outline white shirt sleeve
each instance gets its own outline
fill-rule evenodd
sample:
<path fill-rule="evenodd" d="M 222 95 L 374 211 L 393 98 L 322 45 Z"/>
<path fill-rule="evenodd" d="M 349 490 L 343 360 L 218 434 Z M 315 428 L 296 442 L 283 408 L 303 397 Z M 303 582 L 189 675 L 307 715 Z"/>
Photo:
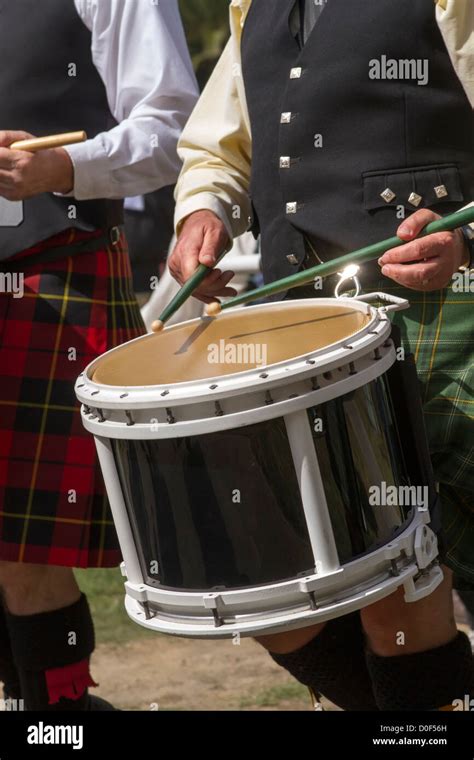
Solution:
<path fill-rule="evenodd" d="M 177 151 L 177 141 L 197 99 L 198 92 L 176 0 L 74 0 L 78 14 L 92 34 L 92 60 L 105 86 L 110 110 L 118 123 L 116 127 L 80 144 L 67 147 L 75 172 L 74 188 L 70 194 L 79 200 L 98 198 L 120 198 L 148 193 L 175 182 L 181 167 Z"/>

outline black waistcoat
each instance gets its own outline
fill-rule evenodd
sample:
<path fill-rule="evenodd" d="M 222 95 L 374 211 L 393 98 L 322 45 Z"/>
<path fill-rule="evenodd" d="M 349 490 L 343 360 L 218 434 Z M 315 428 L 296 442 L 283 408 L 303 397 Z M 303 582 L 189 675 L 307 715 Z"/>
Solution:
<path fill-rule="evenodd" d="M 91 50 L 91 35 L 78 15 L 73 0 L 0 0 L 0 129 L 24 130 L 40 136 L 84 129 L 90 138 L 116 125 L 109 109 L 104 85 L 92 61 Z M 122 202 L 98 200 L 79 202 L 72 198 L 61 198 L 48 193 L 24 202 L 24 222 L 18 227 L 0 227 L 0 259 L 4 259 L 70 227 L 86 230 L 93 230 L 122 223 Z M 75 205 L 75 212 L 69 213 L 71 205 Z M 76 76 L 70 76 L 74 65 Z"/>
<path fill-rule="evenodd" d="M 426 206 L 442 214 L 452 212 L 474 198 L 474 115 L 466 94 L 454 70 L 435 18 L 433 0 L 330 0 L 302 50 L 290 32 L 289 19 L 295 0 L 253 0 L 243 31 L 242 65 L 253 140 L 251 192 L 256 217 L 262 234 L 263 265 L 266 282 L 294 273 L 304 259 L 304 234 L 310 238 L 323 261 L 394 234 L 404 205 L 407 214 Z M 417 80 L 402 78 L 415 70 L 387 66 L 390 59 L 397 61 L 421 60 Z M 423 66 L 428 66 L 429 79 L 425 85 L 417 83 L 424 80 Z M 418 207 L 408 200 L 410 196 L 421 196 Z M 371 77 L 385 73 L 398 79 Z M 388 202 L 380 195 L 389 188 Z M 373 61 L 380 61 L 379 71 Z"/>

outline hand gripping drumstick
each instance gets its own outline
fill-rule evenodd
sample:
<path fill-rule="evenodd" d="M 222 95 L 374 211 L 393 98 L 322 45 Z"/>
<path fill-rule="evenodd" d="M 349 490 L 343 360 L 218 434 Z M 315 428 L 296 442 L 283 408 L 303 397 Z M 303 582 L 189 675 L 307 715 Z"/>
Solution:
<path fill-rule="evenodd" d="M 192 276 L 181 288 L 161 314 L 159 318 L 152 323 L 152 331 L 157 333 L 162 331 L 165 324 L 174 314 L 187 300 L 199 286 L 205 278 L 214 269 L 203 264 L 200 264 Z M 216 264 L 220 261 L 227 251 L 223 251 L 218 258 Z"/>
<path fill-rule="evenodd" d="M 32 138 L 15 142 L 10 145 L 8 149 L 15 150 L 21 150 L 34 153 L 42 150 L 55 148 L 77 143 L 83 142 L 87 140 L 87 135 L 85 131 L 72 132 L 36 138 Z"/>
<path fill-rule="evenodd" d="M 326 277 L 336 273 L 351 264 L 359 264 L 377 259 L 389 250 L 406 244 L 407 242 L 395 236 L 355 251 L 296 274 L 282 279 L 235 297 L 222 304 L 218 302 L 213 302 L 206 307 L 206 315 L 215 317 L 223 310 L 276 294 L 309 283 L 317 277 Z M 427 225 L 417 238 L 444 231 L 452 231 L 463 226 L 474 223 L 474 206 L 444 217 Z"/>

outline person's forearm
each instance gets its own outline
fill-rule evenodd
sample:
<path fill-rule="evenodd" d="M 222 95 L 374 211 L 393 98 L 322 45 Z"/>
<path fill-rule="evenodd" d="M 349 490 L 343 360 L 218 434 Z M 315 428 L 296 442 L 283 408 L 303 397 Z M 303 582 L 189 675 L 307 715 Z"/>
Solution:
<path fill-rule="evenodd" d="M 238 50 L 235 40 L 231 39 L 219 61 L 179 141 L 178 152 L 184 164 L 176 188 L 176 208 L 175 221 L 178 234 L 185 219 L 192 213 L 202 209 L 213 211 L 225 225 L 230 238 L 238 236 L 249 228 L 252 214 L 249 192 L 251 168 L 251 142 L 245 110 L 243 84 L 237 60 Z"/>
<path fill-rule="evenodd" d="M 176 182 L 182 164 L 176 151 L 176 144 L 182 125 L 177 122 L 173 124 L 171 115 L 168 124 L 164 121 L 158 124 L 152 119 L 126 120 L 108 132 L 102 133 L 93 139 L 78 145 L 68 146 L 66 150 L 74 166 L 74 186 L 69 193 L 81 201 L 94 198 L 119 198 L 145 194 Z"/>

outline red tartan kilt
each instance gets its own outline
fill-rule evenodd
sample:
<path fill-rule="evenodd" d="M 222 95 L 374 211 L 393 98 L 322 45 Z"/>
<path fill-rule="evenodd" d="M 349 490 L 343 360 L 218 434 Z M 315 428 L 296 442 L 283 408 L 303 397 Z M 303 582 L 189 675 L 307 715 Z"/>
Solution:
<path fill-rule="evenodd" d="M 96 250 L 91 238 L 91 252 L 79 253 L 56 262 L 28 267 L 25 257 L 23 298 L 14 298 L 12 294 L 0 293 L 0 560 L 79 567 L 108 567 L 118 565 L 121 557 L 92 438 L 83 428 L 74 391 L 74 382 L 81 370 L 98 355 L 145 332 L 133 291 L 127 247 L 123 237 L 118 244 Z M 85 238 L 88 234 L 70 231 L 53 239 L 54 246 Z"/>

